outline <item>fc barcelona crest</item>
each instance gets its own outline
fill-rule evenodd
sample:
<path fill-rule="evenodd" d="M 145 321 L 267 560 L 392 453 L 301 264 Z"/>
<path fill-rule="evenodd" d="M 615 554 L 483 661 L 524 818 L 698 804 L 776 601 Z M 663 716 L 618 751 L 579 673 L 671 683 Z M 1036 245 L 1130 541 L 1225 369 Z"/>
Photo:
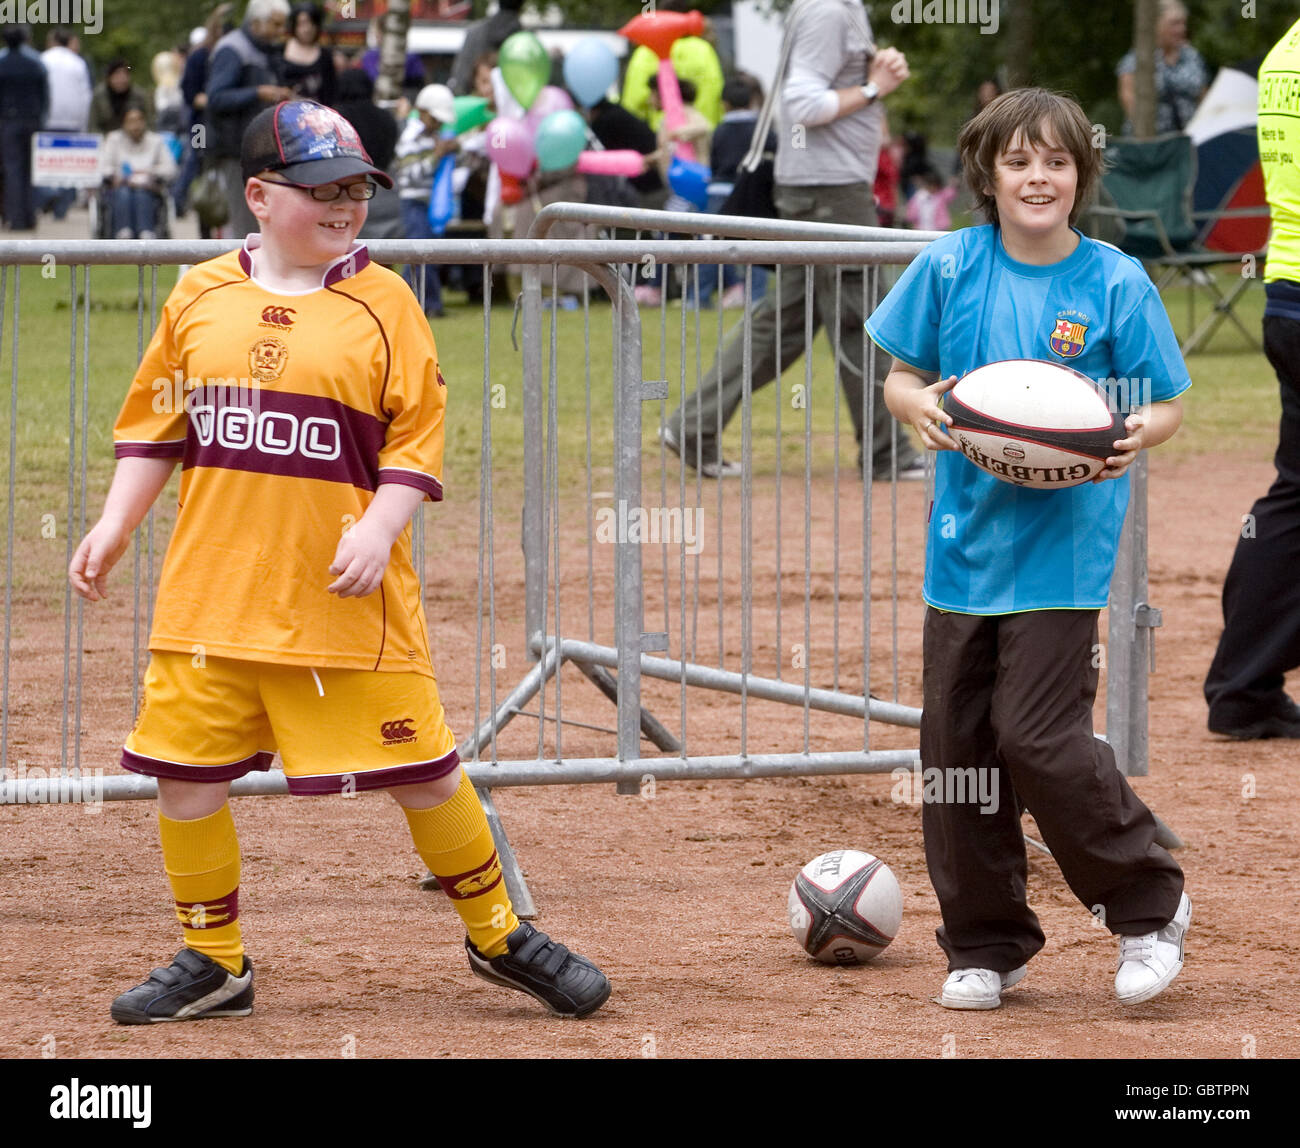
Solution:
<path fill-rule="evenodd" d="M 1086 333 L 1089 327 L 1085 324 L 1073 322 L 1068 319 L 1058 319 L 1049 340 L 1050 349 L 1060 356 L 1066 358 L 1076 357 L 1084 349 Z"/>

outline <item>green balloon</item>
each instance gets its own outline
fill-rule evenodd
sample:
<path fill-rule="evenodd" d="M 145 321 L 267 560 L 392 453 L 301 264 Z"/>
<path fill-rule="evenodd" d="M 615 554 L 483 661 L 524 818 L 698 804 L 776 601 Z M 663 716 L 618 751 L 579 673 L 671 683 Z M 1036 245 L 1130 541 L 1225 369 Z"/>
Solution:
<path fill-rule="evenodd" d="M 549 80 L 551 71 L 551 60 L 541 42 L 532 32 L 520 31 L 507 38 L 501 46 L 498 61 L 504 82 L 512 95 L 526 111 Z"/>
<path fill-rule="evenodd" d="M 482 96 L 455 96 L 454 103 L 455 117 L 453 123 L 453 133 L 458 135 L 488 123 L 494 116 L 487 99 Z"/>
<path fill-rule="evenodd" d="M 543 172 L 557 171 L 574 165 L 587 143 L 586 123 L 582 116 L 572 110 L 561 110 L 550 114 L 539 124 L 534 142 L 540 168 Z"/>

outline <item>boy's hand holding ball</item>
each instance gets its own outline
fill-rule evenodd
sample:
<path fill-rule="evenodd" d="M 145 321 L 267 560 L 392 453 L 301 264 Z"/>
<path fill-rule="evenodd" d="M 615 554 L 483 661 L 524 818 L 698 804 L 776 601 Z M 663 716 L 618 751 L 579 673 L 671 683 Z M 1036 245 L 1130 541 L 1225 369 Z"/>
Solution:
<path fill-rule="evenodd" d="M 910 392 L 904 397 L 905 409 L 902 418 L 916 430 L 926 448 L 932 450 L 951 450 L 960 449 L 944 429 L 952 423 L 952 418 L 941 408 L 940 399 L 958 383 L 957 375 L 948 378 Z"/>

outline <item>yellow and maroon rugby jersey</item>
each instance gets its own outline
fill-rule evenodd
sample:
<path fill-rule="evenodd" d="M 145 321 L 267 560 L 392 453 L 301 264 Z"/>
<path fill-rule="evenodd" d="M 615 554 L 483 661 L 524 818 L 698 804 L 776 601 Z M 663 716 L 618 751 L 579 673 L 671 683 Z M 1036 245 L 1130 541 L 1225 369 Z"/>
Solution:
<path fill-rule="evenodd" d="M 150 648 L 304 666 L 433 673 L 408 526 L 396 542 L 380 588 L 364 598 L 341 598 L 326 591 L 334 579 L 328 569 L 344 530 L 361 518 L 382 482 L 409 485 L 440 501 L 446 394 L 431 333 L 416 299 L 399 276 L 371 262 L 363 243 L 329 267 L 318 290 L 297 294 L 270 291 L 251 277 L 259 235 L 251 235 L 243 248 L 194 267 L 176 284 L 113 430 L 116 456 L 180 457 L 183 461 L 177 522 L 162 571 Z"/>

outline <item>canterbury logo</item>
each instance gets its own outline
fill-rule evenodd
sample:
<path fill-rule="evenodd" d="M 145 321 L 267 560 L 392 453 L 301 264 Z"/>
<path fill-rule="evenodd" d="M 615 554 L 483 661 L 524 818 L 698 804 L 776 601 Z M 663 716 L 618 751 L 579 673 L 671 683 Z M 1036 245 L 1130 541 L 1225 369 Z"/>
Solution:
<path fill-rule="evenodd" d="M 406 718 L 383 723 L 381 727 L 381 736 L 385 745 L 414 741 L 418 737 L 413 724 L 414 718 Z"/>
<path fill-rule="evenodd" d="M 289 327 L 293 325 L 294 319 L 292 318 L 296 313 L 294 309 L 280 306 L 268 306 L 263 310 L 261 318 L 263 323 L 283 327 Z"/>

